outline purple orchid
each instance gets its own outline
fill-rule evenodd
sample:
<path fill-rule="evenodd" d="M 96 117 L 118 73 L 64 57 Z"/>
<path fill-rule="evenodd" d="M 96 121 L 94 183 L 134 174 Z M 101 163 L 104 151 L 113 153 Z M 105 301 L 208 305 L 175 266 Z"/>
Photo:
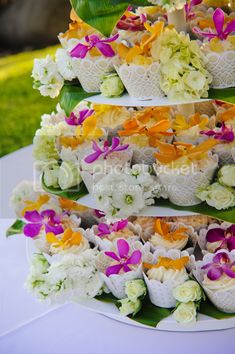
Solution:
<path fill-rule="evenodd" d="M 117 28 L 121 30 L 127 30 L 135 32 L 136 31 L 141 31 L 145 30 L 144 24 L 147 20 L 147 19 L 146 15 L 142 14 L 139 15 L 141 16 L 129 16 L 129 17 L 125 15 L 123 16 L 122 17 L 117 24 Z"/>
<path fill-rule="evenodd" d="M 187 20 L 191 20 L 195 17 L 195 13 L 192 11 L 194 6 L 196 6 L 202 3 L 203 0 L 193 0 L 189 1 L 189 2 L 185 4 L 185 11 Z"/>
<path fill-rule="evenodd" d="M 225 230 L 221 228 L 215 228 L 208 230 L 206 237 L 207 242 L 211 243 L 216 242 L 221 242 L 220 246 L 215 250 L 215 252 L 218 250 L 227 246 L 228 250 L 231 251 L 235 249 L 235 225 L 232 225 Z"/>
<path fill-rule="evenodd" d="M 94 213 L 96 217 L 101 218 L 105 217 L 105 213 L 103 211 L 96 209 L 94 209 Z"/>
<path fill-rule="evenodd" d="M 56 215 L 55 211 L 53 210 L 47 210 L 43 211 L 40 213 L 36 210 L 32 210 L 34 211 L 26 211 L 24 217 L 29 223 L 24 226 L 24 232 L 25 236 L 33 238 L 39 234 L 43 226 L 45 229 L 46 233 L 53 232 L 55 235 L 63 233 L 64 230 L 61 224 L 61 220 L 60 216 Z"/>
<path fill-rule="evenodd" d="M 122 145 L 120 143 L 120 139 L 117 137 L 113 137 L 111 147 L 108 141 L 105 141 L 103 145 L 103 150 L 94 140 L 92 146 L 92 147 L 94 151 L 95 152 L 87 156 L 84 160 L 87 163 L 92 163 L 101 157 L 102 157 L 105 159 L 106 159 L 108 155 L 112 154 L 114 152 L 118 152 L 126 150 L 129 146 L 128 144 Z"/>
<path fill-rule="evenodd" d="M 82 125 L 84 121 L 94 113 L 94 110 L 85 109 L 81 111 L 80 110 L 78 118 L 73 112 L 72 112 L 69 117 L 65 117 L 65 121 L 66 121 L 68 125 L 75 126 Z"/>
<path fill-rule="evenodd" d="M 128 224 L 128 220 L 127 219 L 125 220 L 118 221 L 114 223 L 109 225 L 104 223 L 100 223 L 98 226 L 98 231 L 100 232 L 96 235 L 100 237 L 102 237 L 100 238 L 107 236 L 105 235 L 109 235 L 113 232 L 117 232 L 126 228 Z"/>
<path fill-rule="evenodd" d="M 205 32 L 201 31 L 198 27 L 194 27 L 193 30 L 195 33 L 207 38 L 210 40 L 214 38 L 218 38 L 222 40 L 226 40 L 229 35 L 235 30 L 235 19 L 231 20 L 225 27 L 225 15 L 223 11 L 219 8 L 217 8 L 214 12 L 213 16 L 213 20 L 215 27 L 216 33 L 214 33 L 211 29 L 207 32 Z"/>
<path fill-rule="evenodd" d="M 227 253 L 223 252 L 220 252 L 215 255 L 210 263 L 207 264 L 202 267 L 203 270 L 207 270 L 207 276 L 210 280 L 214 281 L 217 280 L 224 274 L 231 278 L 235 278 L 235 272 L 233 269 L 234 265 L 235 267 L 235 262 L 231 262 L 231 261 Z"/>
<path fill-rule="evenodd" d="M 117 246 L 118 254 L 111 252 L 107 251 L 106 250 L 105 255 L 111 258 L 115 261 L 117 262 L 117 264 L 107 267 L 106 272 L 106 276 L 110 276 L 114 274 L 119 274 L 119 272 L 123 269 L 124 272 L 128 272 L 132 269 L 128 266 L 131 265 L 137 265 L 139 264 L 141 260 L 142 254 L 140 250 L 136 250 L 131 254 L 129 254 L 130 248 L 128 242 L 123 239 L 119 239 L 117 242 Z"/>
<path fill-rule="evenodd" d="M 115 53 L 112 47 L 107 43 L 114 42 L 119 36 L 119 34 L 117 34 L 112 37 L 105 39 L 101 40 L 98 35 L 92 34 L 94 35 L 86 36 L 85 38 L 86 44 L 84 44 L 80 43 L 75 46 L 70 53 L 71 57 L 80 58 L 80 59 L 84 59 L 89 51 L 94 48 L 96 48 L 106 57 L 111 57 L 115 56 Z"/>
<path fill-rule="evenodd" d="M 224 121 L 221 126 L 220 130 L 217 130 L 201 131 L 200 134 L 205 135 L 211 137 L 213 136 L 215 139 L 229 143 L 234 141 L 235 137 L 233 130 L 231 127 L 225 125 Z"/>

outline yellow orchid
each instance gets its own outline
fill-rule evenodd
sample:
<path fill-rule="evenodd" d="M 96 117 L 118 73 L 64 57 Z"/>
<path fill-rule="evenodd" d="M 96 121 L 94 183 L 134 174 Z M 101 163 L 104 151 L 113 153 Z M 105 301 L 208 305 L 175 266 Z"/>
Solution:
<path fill-rule="evenodd" d="M 186 265 L 189 261 L 189 257 L 187 256 L 185 256 L 178 259 L 173 259 L 166 257 L 158 257 L 158 262 L 155 264 L 145 263 L 143 264 L 146 269 L 158 268 L 163 267 L 167 269 L 180 270 L 182 270 Z"/>
<path fill-rule="evenodd" d="M 94 115 L 92 115 L 86 119 L 82 125 L 77 127 L 76 130 L 76 137 L 78 141 L 79 144 L 83 144 L 84 142 L 98 139 L 104 135 L 104 131 L 100 128 L 97 127 L 97 123 L 98 121 L 96 116 Z"/>
<path fill-rule="evenodd" d="M 36 210 L 38 211 L 41 207 L 43 205 L 49 201 L 50 197 L 48 195 L 45 194 L 41 195 L 40 195 L 36 201 L 33 201 L 27 200 L 23 202 L 27 205 L 25 207 L 22 211 L 22 216 L 24 216 L 27 211 L 31 211 Z"/>
<path fill-rule="evenodd" d="M 235 105 L 231 106 L 232 105 L 229 105 L 227 110 L 220 114 L 220 120 L 223 122 L 229 121 L 230 120 L 235 119 Z M 224 107 L 226 108 L 227 106 L 225 103 Z"/>
<path fill-rule="evenodd" d="M 172 144 L 169 144 L 158 141 L 156 141 L 156 145 L 159 149 L 159 152 L 155 154 L 156 159 L 163 164 L 168 164 L 177 160 L 184 157 L 190 161 L 198 160 L 204 157 L 206 152 L 212 149 L 219 142 L 214 139 L 209 139 L 196 146 L 189 144 L 180 142 L 176 142 Z"/>
<path fill-rule="evenodd" d="M 79 18 L 74 10 L 72 10 L 70 14 L 70 18 L 72 21 L 73 22 L 69 24 L 69 30 L 68 30 L 63 34 L 59 35 L 63 38 L 66 38 L 67 40 L 73 38 L 81 39 L 85 37 L 86 35 L 90 35 L 95 32 L 95 29 L 83 21 Z"/>
<path fill-rule="evenodd" d="M 184 239 L 187 237 L 186 230 L 187 232 L 187 228 L 185 227 L 181 227 L 177 229 L 174 231 L 170 231 L 170 224 L 161 219 L 157 219 L 155 222 L 154 228 L 155 232 L 165 239 L 170 241 L 171 242 Z"/>
<path fill-rule="evenodd" d="M 76 202 L 69 199 L 63 198 L 64 197 L 59 197 L 59 202 L 60 206 L 63 210 L 70 211 L 84 212 L 89 210 L 89 208 L 79 204 Z"/>
<path fill-rule="evenodd" d="M 184 115 L 180 114 L 177 114 L 175 118 L 174 122 L 172 126 L 175 131 L 178 131 L 187 130 L 195 126 L 197 126 L 201 129 L 205 129 L 207 126 L 209 122 L 209 118 L 202 115 L 199 114 L 201 113 L 195 113 L 195 114 L 191 116 L 187 119 Z"/>
<path fill-rule="evenodd" d="M 171 117 L 170 116 L 171 107 L 166 107 L 168 106 L 163 107 L 159 106 L 160 107 L 155 107 L 145 108 L 145 109 L 134 114 L 134 116 L 137 120 L 143 124 L 147 124 L 148 125 L 153 123 L 154 122 L 158 122 L 162 120 L 170 120 Z"/>
<path fill-rule="evenodd" d="M 53 247 L 57 248 L 61 247 L 60 248 L 64 249 L 69 248 L 73 246 L 79 246 L 81 243 L 83 239 L 83 237 L 81 233 L 79 231 L 75 232 L 70 228 L 69 228 L 64 231 L 62 238 L 60 238 L 54 234 L 55 233 L 50 232 L 46 234 L 46 238 L 47 242 L 53 245 Z"/>

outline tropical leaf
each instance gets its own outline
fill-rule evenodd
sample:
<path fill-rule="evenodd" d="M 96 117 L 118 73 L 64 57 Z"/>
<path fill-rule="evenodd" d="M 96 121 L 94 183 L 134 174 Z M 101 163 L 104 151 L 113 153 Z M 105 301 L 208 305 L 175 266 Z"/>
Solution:
<path fill-rule="evenodd" d="M 11 235 L 21 234 L 23 231 L 24 225 L 25 227 L 25 222 L 19 219 L 18 219 L 7 229 L 6 233 L 6 237 L 13 236 Z"/>
<path fill-rule="evenodd" d="M 209 92 L 209 98 L 211 99 L 218 100 L 230 103 L 235 104 L 235 87 L 231 88 L 219 89 L 210 89 Z"/>
<path fill-rule="evenodd" d="M 206 215 L 214 218 L 232 223 L 235 223 L 235 207 L 227 209 L 228 210 L 218 210 L 210 206 L 205 203 L 203 203 L 193 206 L 178 206 L 172 203 L 168 200 L 162 199 L 158 199 L 156 205 L 158 206 L 167 207 L 175 210 L 186 211 L 194 212 L 200 214 Z"/>
<path fill-rule="evenodd" d="M 219 320 L 221 319 L 225 319 L 233 317 L 235 317 L 235 313 L 225 313 L 216 308 L 208 299 L 205 301 L 201 302 L 199 312 L 200 313 L 208 316 Z"/>
<path fill-rule="evenodd" d="M 79 82 L 75 84 L 65 84 L 62 89 L 60 94 L 60 98 L 59 100 L 61 108 L 65 110 L 65 112 L 68 117 L 78 103 L 85 99 L 89 97 L 98 94 L 96 93 L 89 93 L 84 91 Z"/>
<path fill-rule="evenodd" d="M 134 0 L 130 2 L 126 0 L 101 0 L 71 0 L 72 7 L 80 18 L 87 23 L 104 35 L 104 36 L 109 37 L 118 21 L 122 16 L 130 4 L 138 6 L 144 6 L 149 5 L 148 0 Z"/>
<path fill-rule="evenodd" d="M 84 196 L 89 193 L 88 192 L 87 189 L 84 183 L 82 182 L 77 186 L 75 186 L 69 189 L 63 190 L 59 188 L 50 187 L 46 186 L 44 180 L 44 176 L 42 176 L 42 186 L 45 191 L 51 194 L 68 199 L 76 201 L 80 198 Z"/>

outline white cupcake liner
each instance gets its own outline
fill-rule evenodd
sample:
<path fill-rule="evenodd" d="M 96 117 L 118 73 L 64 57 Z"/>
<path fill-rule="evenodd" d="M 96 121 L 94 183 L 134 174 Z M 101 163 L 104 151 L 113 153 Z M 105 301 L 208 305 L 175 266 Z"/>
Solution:
<path fill-rule="evenodd" d="M 213 80 L 211 86 L 214 88 L 221 88 L 234 87 L 235 85 L 235 51 L 229 50 L 222 53 L 210 52 L 205 54 L 208 61 L 206 65 L 207 70 L 210 72 L 213 77 Z"/>
<path fill-rule="evenodd" d="M 73 60 L 73 68 L 74 72 L 81 84 L 83 88 L 86 92 L 100 92 L 100 86 L 102 82 L 102 78 L 107 74 L 114 70 L 114 64 L 117 60 L 117 57 L 110 58 L 100 57 L 95 57 L 91 59 L 87 58 L 82 59 L 76 58 L 78 59 Z"/>
<path fill-rule="evenodd" d="M 160 167 L 162 166 L 154 164 L 153 166 L 156 173 L 160 182 L 164 188 L 171 202 L 177 205 L 182 206 L 189 206 L 196 205 L 202 202 L 196 197 L 196 193 L 199 187 L 207 187 L 210 183 L 212 179 L 216 169 L 218 165 L 218 159 L 217 155 L 213 155 L 211 162 L 203 171 L 199 171 L 191 172 L 185 175 L 181 174 L 179 170 L 170 170 L 166 171 Z"/>
<path fill-rule="evenodd" d="M 213 148 L 214 154 L 215 152 L 218 156 L 219 160 L 219 165 L 221 166 L 229 164 L 233 164 L 234 160 L 233 155 L 235 151 L 235 148 L 229 148 L 229 146 L 230 144 L 218 144 Z M 225 146 L 227 145 L 227 147 Z"/>
<path fill-rule="evenodd" d="M 188 279 L 188 275 L 187 277 L 172 281 L 172 279 L 168 281 L 163 282 L 163 283 L 157 280 L 149 279 L 145 273 L 144 275 L 144 279 L 147 287 L 150 300 L 155 306 L 166 308 L 172 308 L 176 306 L 176 301 L 173 295 L 173 289 L 178 286 L 184 283 Z M 144 257 L 145 262 L 152 263 L 156 263 L 159 256 L 173 258 L 171 259 L 176 259 L 180 258 L 184 256 L 189 256 L 189 254 L 185 251 L 172 250 L 158 249 L 152 254 L 150 253 Z"/>
<path fill-rule="evenodd" d="M 198 241 L 198 235 L 194 230 L 192 226 L 184 224 L 185 223 L 179 222 L 169 222 L 167 223 L 171 226 L 171 230 L 174 231 L 179 228 L 183 227 L 187 228 L 188 241 L 186 242 L 185 247 L 181 248 L 186 251 L 190 254 L 192 254 L 196 245 Z M 146 233 L 142 238 L 144 242 L 146 242 L 150 243 L 150 247 L 152 252 L 154 252 L 160 248 L 166 249 L 167 251 L 167 248 L 163 246 L 154 246 L 149 240 L 154 233 L 151 234 L 147 236 L 146 237 Z M 185 248 L 187 244 L 188 246 L 189 247 Z M 171 249 L 175 249 L 173 246 Z"/>
<path fill-rule="evenodd" d="M 234 164 L 235 162 L 235 148 L 233 148 L 232 147 L 231 152 L 233 159 Z"/>
<path fill-rule="evenodd" d="M 133 156 L 132 160 L 133 164 L 143 164 L 152 165 L 156 160 L 154 156 L 154 154 L 156 151 L 156 149 L 152 147 L 146 147 L 142 148 L 135 145 L 131 145 L 131 146 L 133 150 Z"/>
<path fill-rule="evenodd" d="M 141 99 L 145 99 L 153 97 L 164 97 L 164 94 L 160 87 L 160 71 L 159 73 L 160 64 L 156 62 L 150 65 L 146 66 L 137 65 L 133 64 L 129 64 L 114 65 L 117 72 L 128 92 L 130 96 Z"/>
<path fill-rule="evenodd" d="M 201 249 L 203 252 L 203 254 L 205 254 L 209 252 L 206 247 L 207 242 L 206 239 L 207 232 L 212 229 L 219 228 L 221 228 L 225 230 L 233 224 L 227 222 L 219 223 L 213 222 L 215 223 L 209 224 L 207 228 L 204 228 L 199 231 L 198 238 L 198 244 Z"/>
<path fill-rule="evenodd" d="M 90 242 L 91 242 L 101 250 L 109 250 L 113 248 L 116 243 L 117 239 L 116 238 L 113 242 L 107 238 L 102 238 L 98 236 L 97 235 L 98 231 L 98 227 L 99 226 L 95 225 L 91 228 L 86 231 L 86 236 Z M 139 225 L 135 225 L 130 222 L 129 221 L 127 228 L 132 231 L 134 235 L 128 238 L 120 237 L 121 239 L 125 239 L 128 243 L 133 244 L 137 241 L 140 240 L 140 235 L 141 229 Z"/>
<path fill-rule="evenodd" d="M 202 284 L 204 277 L 204 271 L 200 268 L 204 265 L 210 263 L 215 255 L 216 254 L 209 253 L 205 254 L 202 261 L 197 261 L 194 265 L 193 274 L 197 280 L 203 288 L 206 294 L 212 303 L 220 310 L 226 313 L 234 313 L 235 311 L 235 285 L 232 289 L 228 290 L 217 290 L 217 291 L 209 289 Z M 223 252 L 227 253 L 232 261 L 235 261 L 235 251 L 229 252 L 227 250 L 223 250 Z"/>

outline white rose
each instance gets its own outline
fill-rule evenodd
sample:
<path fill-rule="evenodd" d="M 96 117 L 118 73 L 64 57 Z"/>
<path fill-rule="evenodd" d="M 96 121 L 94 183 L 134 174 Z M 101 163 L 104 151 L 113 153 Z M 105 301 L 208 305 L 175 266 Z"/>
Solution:
<path fill-rule="evenodd" d="M 71 187 L 75 186 L 81 183 L 82 179 L 81 180 L 80 172 L 79 168 L 74 165 L 73 163 L 69 162 L 63 162 L 60 167 L 59 172 L 58 179 L 58 183 L 59 185 L 62 190 L 67 189 Z"/>
<path fill-rule="evenodd" d="M 54 164 L 45 168 L 43 172 L 44 172 L 43 178 L 44 180 L 44 182 L 47 187 L 51 187 L 51 186 L 55 188 L 58 187 L 58 182 L 59 170 L 60 168 L 58 164 Z"/>
<path fill-rule="evenodd" d="M 196 314 L 197 316 L 196 308 L 195 304 L 193 302 L 189 302 L 187 303 L 181 303 L 174 312 L 173 315 L 174 319 L 179 323 L 183 325 L 187 325 L 194 324 L 196 321 Z"/>
<path fill-rule="evenodd" d="M 202 291 L 200 286 L 196 281 L 190 280 L 188 281 L 187 281 L 181 285 L 177 286 L 174 290 L 173 288 L 173 295 L 176 300 L 180 302 L 185 303 L 192 301 L 199 301 L 202 297 Z"/>
<path fill-rule="evenodd" d="M 235 187 L 235 164 L 231 165 L 226 165 L 221 168 L 218 173 L 218 179 L 219 183 L 220 183 L 226 186 L 231 187 Z"/>
<path fill-rule="evenodd" d="M 125 285 L 125 292 L 129 300 L 133 301 L 131 302 L 136 302 L 140 297 L 144 297 L 146 294 L 147 293 L 145 284 L 143 280 L 141 279 L 137 279 L 135 280 L 127 281 Z"/>
<path fill-rule="evenodd" d="M 202 189 L 197 192 L 197 197 L 203 201 L 206 201 L 207 204 L 219 210 L 227 209 L 231 207 L 235 206 L 235 193 L 231 188 L 223 186 L 220 184 L 216 182 L 211 185 L 205 189 Z"/>
<path fill-rule="evenodd" d="M 142 301 L 138 300 L 134 302 L 130 301 L 128 298 L 124 298 L 126 299 L 120 300 L 118 302 L 119 309 L 120 313 L 124 316 L 127 316 L 131 314 L 133 314 L 133 317 L 141 308 L 141 302 Z"/>

